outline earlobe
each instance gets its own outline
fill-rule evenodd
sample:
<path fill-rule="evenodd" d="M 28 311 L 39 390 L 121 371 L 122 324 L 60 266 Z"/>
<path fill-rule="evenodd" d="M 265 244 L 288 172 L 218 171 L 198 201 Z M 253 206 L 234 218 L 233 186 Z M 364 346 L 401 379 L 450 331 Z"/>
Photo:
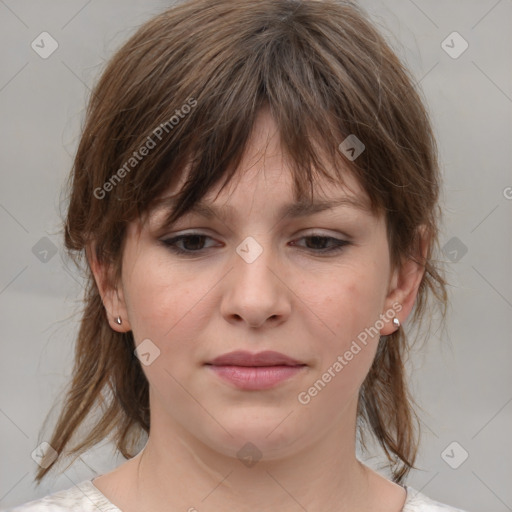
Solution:
<path fill-rule="evenodd" d="M 110 327 L 117 332 L 126 332 L 131 330 L 126 307 L 122 290 L 120 294 L 117 284 L 114 286 L 111 278 L 112 274 L 112 268 L 97 260 L 95 244 L 94 242 L 86 247 L 86 256 L 106 311 Z"/>

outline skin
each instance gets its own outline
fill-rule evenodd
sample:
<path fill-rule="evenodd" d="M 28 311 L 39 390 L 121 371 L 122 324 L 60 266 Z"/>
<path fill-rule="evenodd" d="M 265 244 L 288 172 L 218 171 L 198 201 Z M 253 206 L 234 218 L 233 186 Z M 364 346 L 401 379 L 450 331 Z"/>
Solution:
<path fill-rule="evenodd" d="M 365 329 L 398 304 L 402 307 L 396 315 L 402 324 L 412 310 L 424 269 L 409 260 L 399 269 L 391 269 L 384 218 L 344 205 L 300 219 L 287 220 L 277 217 L 280 205 L 293 201 L 292 177 L 280 149 L 278 134 L 268 112 L 262 111 L 236 179 L 218 195 L 215 189 L 204 199 L 215 205 L 231 205 L 237 214 L 231 218 L 208 220 L 191 213 L 164 230 L 158 224 L 163 215 L 154 214 L 144 226 L 134 221 L 129 227 L 124 253 L 122 279 L 116 290 L 104 285 L 108 270 L 87 253 L 113 329 L 122 332 L 132 330 L 136 345 L 149 338 L 161 354 L 143 369 L 150 385 L 151 433 L 143 451 L 113 471 L 94 479 L 94 485 L 124 512 L 151 510 L 225 511 L 228 502 L 235 511 L 316 510 L 400 512 L 406 497 L 405 489 L 385 479 L 355 458 L 355 423 L 358 392 L 374 358 L 379 336 L 370 337 L 367 344 L 306 406 L 298 402 L 298 394 L 309 389 Z M 267 391 L 241 391 L 212 373 L 203 363 L 236 349 L 252 351 L 277 350 L 308 365 L 300 374 Z M 201 252 L 190 257 L 175 254 L 158 241 L 190 230 L 199 231 L 209 237 L 202 242 L 192 241 L 179 247 Z M 315 197 L 334 198 L 348 195 L 367 199 L 362 187 L 346 172 L 345 187 L 329 185 Z M 323 256 L 319 248 L 326 247 L 307 238 L 311 233 L 352 241 L 339 252 Z M 234 250 L 248 236 L 252 236 L 264 251 L 250 264 Z M 241 462 L 236 453 L 250 440 L 261 453 L 261 460 L 249 467 Z M 397 330 L 388 314 L 379 332 L 383 336 Z M 179 190 L 180 183 L 163 195 L 172 195 Z M 425 254 L 427 241 L 423 239 L 419 249 Z M 114 323 L 118 314 L 123 324 Z"/>

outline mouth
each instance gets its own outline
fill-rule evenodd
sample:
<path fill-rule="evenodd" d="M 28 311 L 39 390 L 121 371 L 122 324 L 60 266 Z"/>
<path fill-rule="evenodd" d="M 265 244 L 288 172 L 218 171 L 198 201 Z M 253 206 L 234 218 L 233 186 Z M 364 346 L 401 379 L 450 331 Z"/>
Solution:
<path fill-rule="evenodd" d="M 271 351 L 267 351 L 254 354 L 244 351 L 235 351 L 218 357 L 205 364 L 216 376 L 240 389 L 247 390 L 262 390 L 271 388 L 303 372 L 307 365 L 281 353 Z"/>

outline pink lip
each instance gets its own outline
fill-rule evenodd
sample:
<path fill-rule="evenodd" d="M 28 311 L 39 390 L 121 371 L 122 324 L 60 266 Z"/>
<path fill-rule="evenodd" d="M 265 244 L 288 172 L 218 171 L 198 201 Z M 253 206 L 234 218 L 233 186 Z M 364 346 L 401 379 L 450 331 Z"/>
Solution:
<path fill-rule="evenodd" d="M 302 371 L 306 365 L 281 353 L 270 351 L 266 351 L 254 354 L 244 351 L 235 351 L 218 357 L 207 363 L 208 367 L 221 378 L 230 382 L 240 389 L 249 390 L 260 390 L 270 388 L 283 381 L 288 379 Z"/>

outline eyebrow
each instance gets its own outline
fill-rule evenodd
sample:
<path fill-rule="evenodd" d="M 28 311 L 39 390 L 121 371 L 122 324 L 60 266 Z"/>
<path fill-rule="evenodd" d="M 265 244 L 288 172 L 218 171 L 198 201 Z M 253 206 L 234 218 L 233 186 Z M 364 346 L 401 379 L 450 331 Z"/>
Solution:
<path fill-rule="evenodd" d="M 340 198 L 330 199 L 318 199 L 312 202 L 300 201 L 293 203 L 284 204 L 279 211 L 277 216 L 281 219 L 292 219 L 304 217 L 334 208 L 339 207 L 347 207 L 370 213 L 371 209 L 367 203 L 354 197 L 345 196 Z M 211 219 L 217 217 L 224 220 L 227 218 L 236 216 L 236 210 L 230 205 L 223 205 L 218 207 L 200 200 L 188 210 L 184 215 L 191 213 L 195 213 L 207 219 Z M 176 198 L 164 198 L 156 209 L 168 211 L 176 205 Z"/>

